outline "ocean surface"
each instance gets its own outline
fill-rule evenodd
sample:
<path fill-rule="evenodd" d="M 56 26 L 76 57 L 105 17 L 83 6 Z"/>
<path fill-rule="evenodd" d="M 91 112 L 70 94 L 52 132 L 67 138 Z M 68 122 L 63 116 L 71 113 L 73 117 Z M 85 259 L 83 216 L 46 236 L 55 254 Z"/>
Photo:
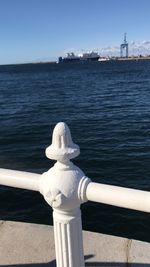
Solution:
<path fill-rule="evenodd" d="M 136 188 L 149 191 L 150 187 L 150 61 L 128 61 L 121 62 L 103 62 L 56 64 L 33 64 L 0 66 L 0 168 L 6 168 L 41 173 L 49 169 L 55 163 L 46 158 L 45 149 L 51 142 L 52 131 L 56 123 L 62 121 L 66 122 L 70 128 L 74 142 L 80 146 L 81 154 L 74 161 L 92 181 L 126 187 Z M 142 240 L 150 241 L 150 214 L 113 207 L 91 202 L 82 205 L 82 212 L 83 228 L 88 230 Z M 42 196 L 38 192 L 16 189 L 0 186 L 0 220 L 12 220 L 48 224 L 52 224 L 52 210 L 45 202 Z"/>

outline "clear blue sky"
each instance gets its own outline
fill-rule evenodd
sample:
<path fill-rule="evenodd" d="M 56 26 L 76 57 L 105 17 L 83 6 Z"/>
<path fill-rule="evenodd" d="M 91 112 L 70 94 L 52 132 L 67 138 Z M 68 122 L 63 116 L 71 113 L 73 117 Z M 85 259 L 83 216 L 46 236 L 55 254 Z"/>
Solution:
<path fill-rule="evenodd" d="M 26 62 L 33 62 L 45 60 L 52 60 L 57 58 L 57 56 L 62 55 L 66 52 L 71 50 L 92 49 L 101 47 L 114 46 L 120 45 L 124 32 L 127 32 L 128 41 L 142 42 L 143 40 L 150 41 L 150 0 L 65 0 L 0 0 L 0 64 L 4 64 Z"/>

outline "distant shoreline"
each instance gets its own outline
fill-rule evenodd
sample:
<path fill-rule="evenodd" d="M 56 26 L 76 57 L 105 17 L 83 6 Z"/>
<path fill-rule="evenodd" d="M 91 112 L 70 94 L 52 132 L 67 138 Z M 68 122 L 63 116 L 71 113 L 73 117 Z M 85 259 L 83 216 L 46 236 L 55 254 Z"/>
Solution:
<path fill-rule="evenodd" d="M 128 58 L 124 57 L 119 57 L 113 58 L 114 57 L 110 58 L 113 60 L 126 61 L 133 61 L 146 60 L 150 60 L 150 56 L 145 57 L 141 56 L 142 57 L 126 57 Z"/>
<path fill-rule="evenodd" d="M 103 62 L 109 61 L 107 62 L 112 61 L 142 61 L 146 60 L 144 61 L 150 60 L 150 56 L 143 56 L 139 57 L 111 57 L 107 60 Z M 44 61 L 42 62 L 36 62 L 20 63 L 16 63 L 4 64 L 0 64 L 0 66 L 10 66 L 19 65 L 17 66 L 22 65 L 29 65 L 44 64 L 57 64 L 57 61 L 50 61 L 44 62 Z M 104 61 L 100 61 L 100 63 L 102 62 Z M 97 60 L 96 62 L 98 62 Z"/>
<path fill-rule="evenodd" d="M 55 64 L 58 62 L 56 61 L 50 61 L 44 62 L 45 61 L 41 62 L 35 62 L 21 63 L 14 63 L 4 64 L 0 64 L 0 66 L 8 66 L 21 65 L 30 65 L 43 64 Z"/>

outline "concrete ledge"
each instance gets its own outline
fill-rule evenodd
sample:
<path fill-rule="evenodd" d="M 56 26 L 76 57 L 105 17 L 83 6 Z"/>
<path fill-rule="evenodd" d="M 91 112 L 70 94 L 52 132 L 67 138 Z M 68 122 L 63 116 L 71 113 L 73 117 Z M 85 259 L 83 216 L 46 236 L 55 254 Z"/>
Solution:
<path fill-rule="evenodd" d="M 0 266 L 19 266 L 23 267 L 46 266 L 52 267 L 56 266 L 55 261 L 55 255 L 54 242 L 53 227 L 51 226 L 23 223 L 18 222 L 0 221 Z M 84 245 L 84 249 L 86 266 L 91 267 L 97 266 L 102 267 L 112 266 L 123 267 L 127 266 L 146 267 L 150 267 L 150 244 L 145 242 L 136 241 L 118 237 L 83 231 Z"/>

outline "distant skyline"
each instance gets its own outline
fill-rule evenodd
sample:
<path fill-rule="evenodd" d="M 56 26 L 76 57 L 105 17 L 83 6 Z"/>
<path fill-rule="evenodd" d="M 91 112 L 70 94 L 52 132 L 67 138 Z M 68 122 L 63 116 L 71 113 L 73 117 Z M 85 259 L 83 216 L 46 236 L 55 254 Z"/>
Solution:
<path fill-rule="evenodd" d="M 118 0 L 34 0 L 0 0 L 0 64 L 24 63 L 29 62 L 49 61 L 56 60 L 58 56 L 64 56 L 66 52 L 77 52 L 94 50 L 99 52 L 102 55 L 119 55 L 119 49 L 124 37 L 124 32 L 127 32 L 127 40 L 129 44 L 129 54 L 150 54 L 150 32 L 149 28 L 150 22 L 150 0 L 128 0 L 124 1 Z"/>

